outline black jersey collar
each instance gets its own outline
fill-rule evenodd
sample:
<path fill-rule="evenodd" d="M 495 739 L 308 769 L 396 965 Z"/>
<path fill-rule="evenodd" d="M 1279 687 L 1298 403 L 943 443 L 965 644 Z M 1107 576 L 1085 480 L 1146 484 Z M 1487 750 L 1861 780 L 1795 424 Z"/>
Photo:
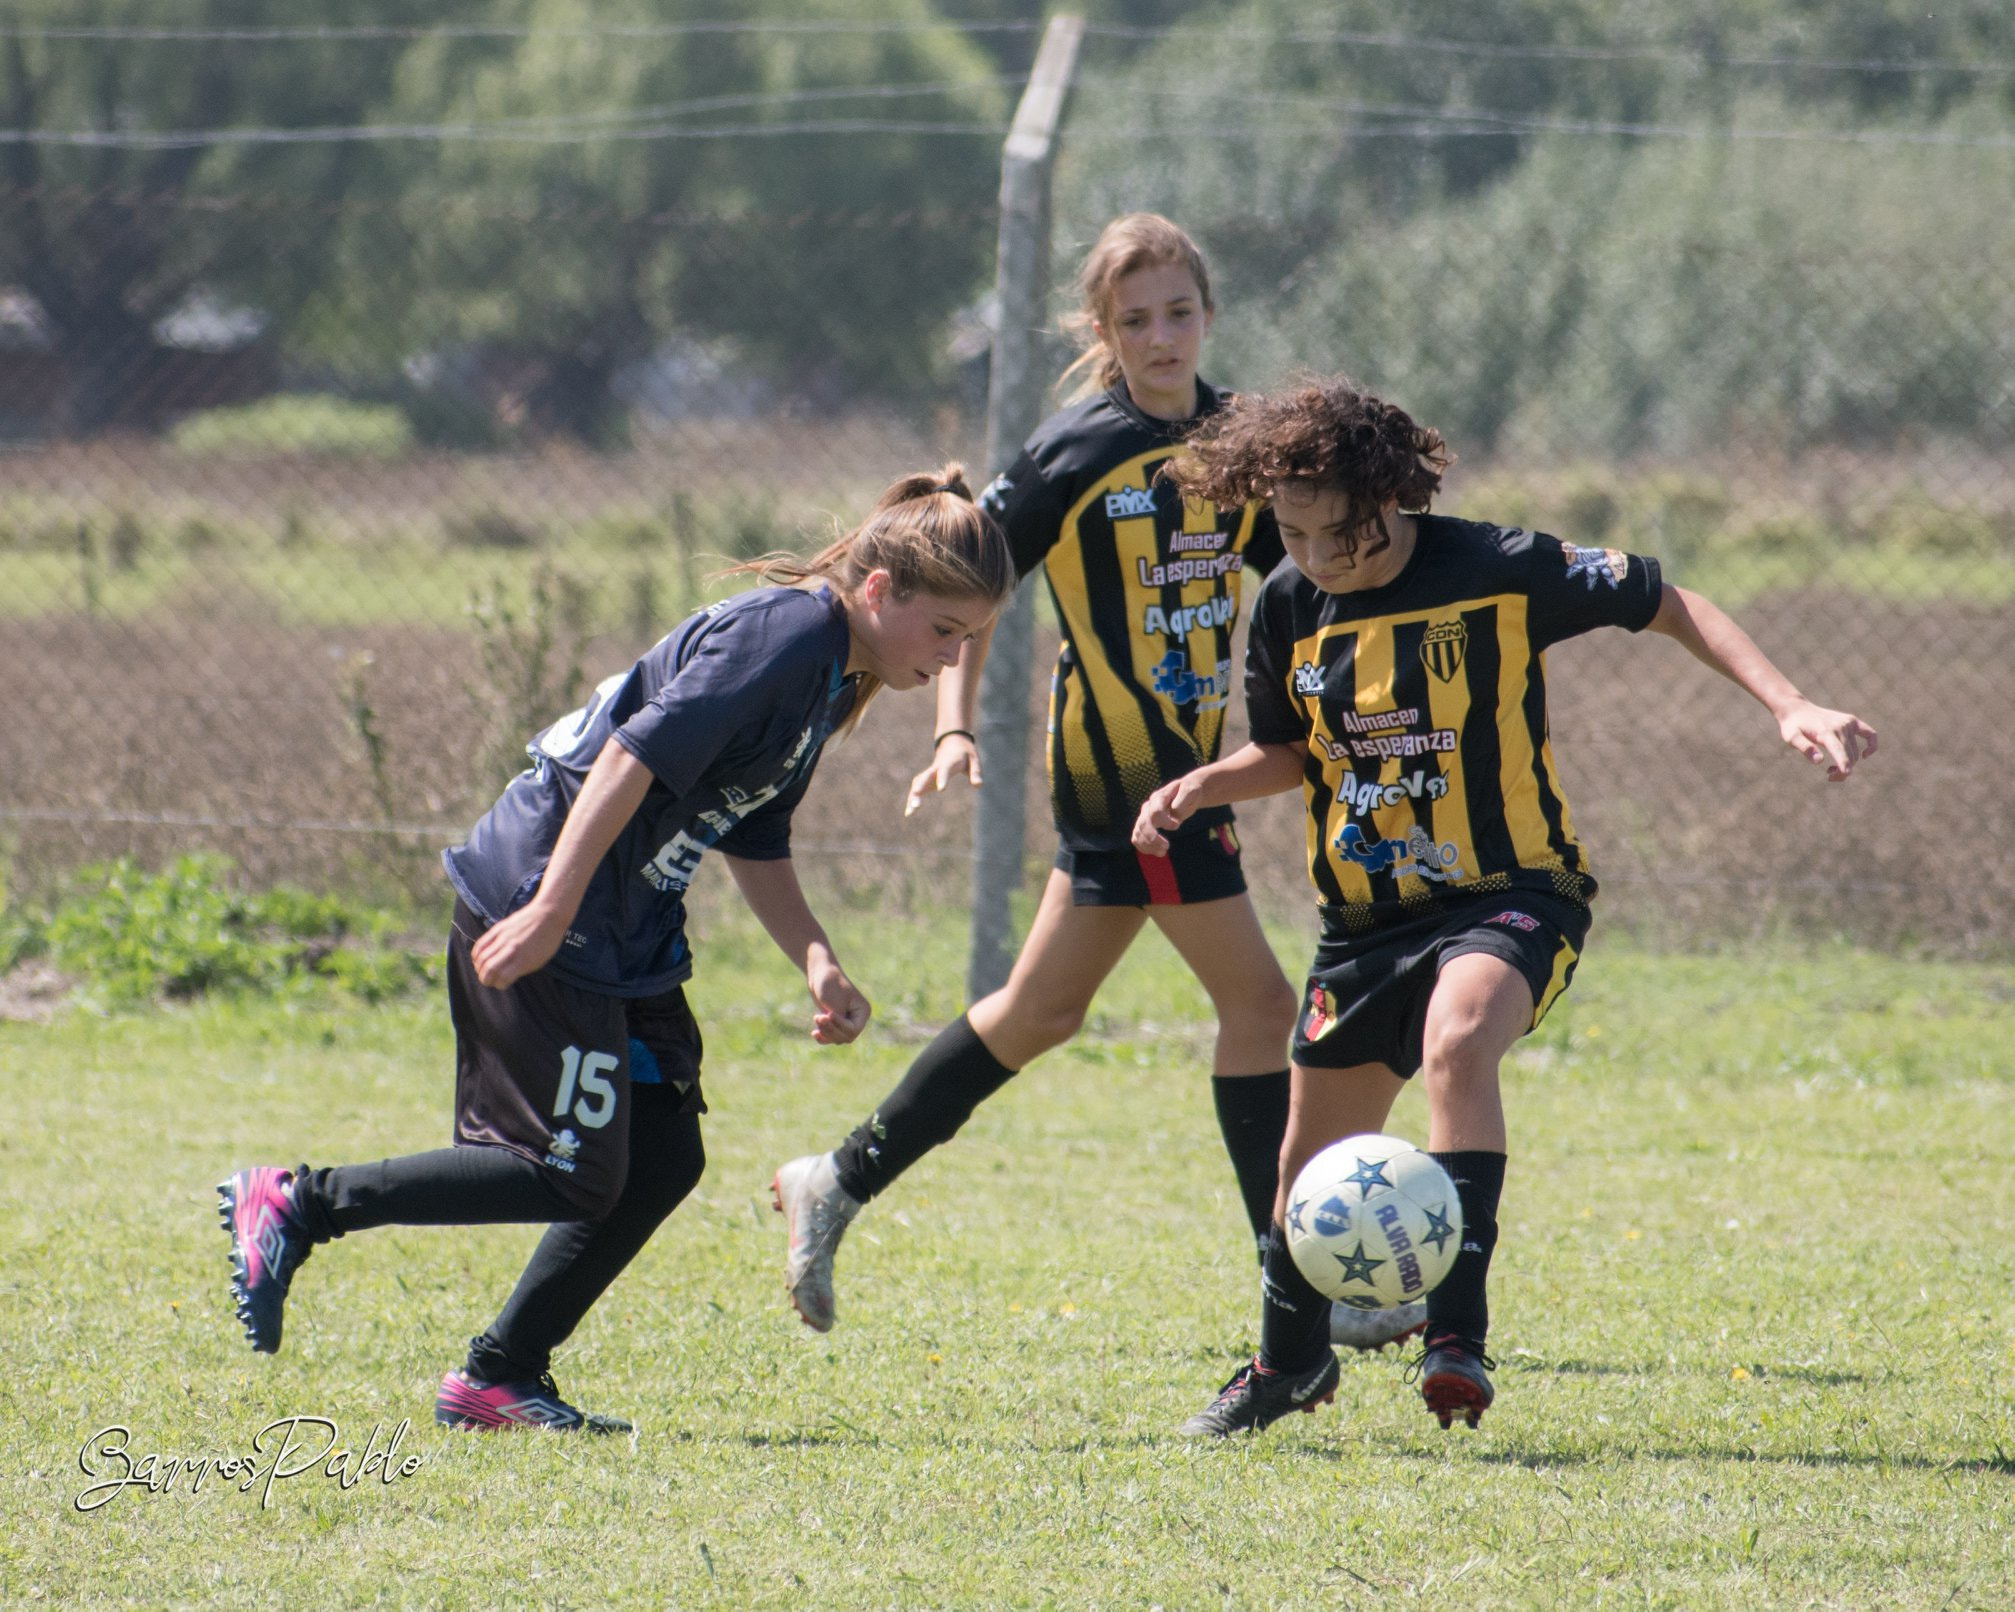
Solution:
<path fill-rule="evenodd" d="M 1196 381 L 1196 413 L 1184 420 L 1171 420 L 1147 414 L 1134 403 L 1123 378 L 1106 390 L 1105 397 L 1112 407 L 1127 420 L 1152 435 L 1173 441 L 1181 438 L 1203 418 L 1215 412 L 1222 404 L 1222 395 L 1199 375 Z"/>

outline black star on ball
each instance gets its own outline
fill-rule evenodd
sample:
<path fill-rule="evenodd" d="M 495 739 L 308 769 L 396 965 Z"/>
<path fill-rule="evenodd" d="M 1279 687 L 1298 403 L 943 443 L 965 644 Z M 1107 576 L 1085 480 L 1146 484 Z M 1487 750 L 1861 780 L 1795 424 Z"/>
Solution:
<path fill-rule="evenodd" d="M 1388 1261 L 1370 1258 L 1365 1252 L 1364 1245 L 1360 1240 L 1354 1255 L 1334 1255 L 1342 1268 L 1342 1280 L 1346 1282 L 1360 1281 L 1370 1285 L 1374 1281 L 1373 1272 Z"/>
<path fill-rule="evenodd" d="M 1452 1225 L 1446 1217 L 1432 1209 L 1425 1209 L 1429 1228 L 1422 1236 L 1421 1241 L 1432 1244 L 1439 1255 L 1445 1242 L 1454 1236 Z"/>
<path fill-rule="evenodd" d="M 1392 1187 L 1393 1183 L 1383 1172 L 1383 1161 L 1360 1158 L 1357 1161 L 1357 1170 L 1347 1178 L 1350 1183 L 1358 1186 L 1363 1193 L 1368 1194 L 1374 1186 Z"/>

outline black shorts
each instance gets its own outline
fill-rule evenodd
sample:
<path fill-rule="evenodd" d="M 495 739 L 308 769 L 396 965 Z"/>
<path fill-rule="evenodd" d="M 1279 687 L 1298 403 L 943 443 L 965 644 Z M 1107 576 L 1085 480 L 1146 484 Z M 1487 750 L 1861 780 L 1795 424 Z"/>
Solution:
<path fill-rule="evenodd" d="M 1171 840 L 1168 856 L 1147 856 L 1129 847 L 1122 850 L 1075 850 L 1067 846 L 1059 848 L 1054 865 L 1071 879 L 1073 906 L 1147 907 L 1153 905 L 1197 904 L 1245 894 L 1246 888 L 1234 825 L 1226 822 Z"/>
<path fill-rule="evenodd" d="M 681 987 L 647 998 L 621 998 L 586 990 L 541 969 L 501 991 L 482 986 L 475 977 L 470 948 L 488 924 L 458 900 L 448 947 L 448 992 L 457 1041 L 456 1143 L 505 1147 L 544 1166 L 569 1200 L 598 1209 L 614 1202 L 627 1178 L 631 1084 L 664 1083 L 684 1099 L 674 1113 L 705 1113 L 700 1086 L 702 1039 Z"/>
<path fill-rule="evenodd" d="M 1368 934 L 1348 935 L 1326 924 L 1303 994 L 1292 1045 L 1294 1062 L 1308 1068 L 1346 1068 L 1376 1062 L 1409 1079 L 1421 1066 L 1427 1005 L 1442 966 L 1453 958 L 1475 952 L 1498 957 L 1518 970 L 1530 985 L 1535 1005 L 1530 1028 L 1535 1028 L 1570 982 L 1592 919 L 1587 908 L 1553 898 L 1512 891 L 1482 897 Z"/>

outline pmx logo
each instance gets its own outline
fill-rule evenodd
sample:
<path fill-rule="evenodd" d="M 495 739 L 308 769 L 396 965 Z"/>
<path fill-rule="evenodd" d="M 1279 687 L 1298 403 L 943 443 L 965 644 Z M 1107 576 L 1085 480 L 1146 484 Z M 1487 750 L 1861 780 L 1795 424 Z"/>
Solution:
<path fill-rule="evenodd" d="M 1613 589 L 1619 586 L 1628 572 L 1629 557 L 1625 552 L 1614 549 L 1584 548 L 1562 543 L 1562 551 L 1567 563 L 1566 576 L 1569 581 L 1582 576 L 1591 592 L 1600 581 Z"/>
<path fill-rule="evenodd" d="M 1189 668 L 1186 651 L 1171 649 L 1154 668 L 1152 684 L 1156 692 L 1167 696 L 1179 706 L 1201 701 L 1202 708 L 1209 709 L 1224 704 L 1230 695 L 1231 663 L 1227 660 L 1219 662 L 1215 676 L 1201 676 Z"/>
<path fill-rule="evenodd" d="M 1118 491 L 1106 495 L 1103 502 L 1104 512 L 1109 519 L 1151 517 L 1157 512 L 1153 493 L 1146 489 L 1123 485 Z"/>
<path fill-rule="evenodd" d="M 1459 883 L 1466 877 L 1459 864 L 1460 848 L 1452 842 L 1435 843 L 1425 829 L 1416 825 L 1406 839 L 1368 841 L 1361 827 L 1353 823 L 1345 825 L 1335 837 L 1335 847 L 1351 862 L 1371 874 L 1388 871 L 1396 878 L 1410 875 L 1440 883 Z"/>
<path fill-rule="evenodd" d="M 1308 697 L 1320 697 L 1324 688 L 1324 675 L 1321 668 L 1312 662 L 1304 662 L 1295 666 L 1293 674 L 1293 689 L 1295 694 Z"/>

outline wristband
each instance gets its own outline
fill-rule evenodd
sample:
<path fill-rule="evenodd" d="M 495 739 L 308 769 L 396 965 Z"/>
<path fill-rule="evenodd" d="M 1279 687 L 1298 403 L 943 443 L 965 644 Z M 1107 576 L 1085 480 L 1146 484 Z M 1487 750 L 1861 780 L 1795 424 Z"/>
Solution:
<path fill-rule="evenodd" d="M 955 728 L 938 733 L 934 738 L 933 749 L 933 755 L 946 739 L 954 737 L 963 737 L 977 745 L 976 736 L 969 730 Z"/>

